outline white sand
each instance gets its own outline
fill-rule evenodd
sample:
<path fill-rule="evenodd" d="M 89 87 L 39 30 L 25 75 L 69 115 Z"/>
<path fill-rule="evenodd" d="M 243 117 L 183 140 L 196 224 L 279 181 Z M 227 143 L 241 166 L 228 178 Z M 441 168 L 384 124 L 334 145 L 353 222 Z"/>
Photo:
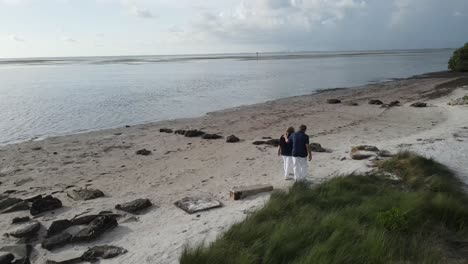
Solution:
<path fill-rule="evenodd" d="M 108 244 L 124 247 L 129 253 L 114 259 L 104 260 L 100 263 L 178 263 L 178 257 L 184 245 L 212 241 L 232 224 L 245 218 L 247 212 L 264 205 L 269 196 L 264 194 L 237 201 L 229 201 L 229 191 L 234 185 L 271 184 L 278 189 L 285 188 L 293 183 L 282 179 L 280 158 L 276 154 L 278 149 L 265 146 L 253 146 L 252 142 L 266 136 L 279 137 L 287 126 L 308 125 L 312 141 L 320 143 L 334 152 L 315 154 L 309 169 L 309 180 L 319 182 L 344 173 L 368 170 L 369 161 L 354 161 L 349 159 L 349 149 L 354 145 L 369 144 L 393 151 L 410 149 L 448 164 L 463 177 L 468 177 L 467 150 L 468 129 L 461 128 L 468 125 L 468 107 L 447 105 L 448 97 L 427 101 L 432 107 L 422 108 L 408 107 L 409 102 L 420 99 L 421 95 L 433 90 L 435 85 L 446 82 L 450 79 L 425 78 L 390 82 L 352 89 L 326 92 L 316 95 L 290 98 L 212 113 L 200 118 L 186 119 L 61 137 L 0 147 L 0 193 L 6 190 L 18 190 L 12 197 L 26 198 L 37 194 L 52 194 L 61 199 L 65 207 L 37 218 L 47 228 L 53 220 L 69 218 L 84 212 L 94 213 L 113 209 L 116 204 L 139 198 L 149 198 L 155 205 L 151 210 L 139 216 L 137 222 L 122 223 L 115 229 L 90 244 L 71 245 L 49 252 L 42 249 L 39 244 L 35 244 L 34 263 L 43 263 L 44 259 L 62 260 L 80 255 L 90 246 Z M 174 206 L 174 202 L 188 195 L 212 195 L 224 203 L 222 208 L 190 215 Z M 195 128 L 225 136 L 234 134 L 243 140 L 238 143 L 227 144 L 224 140 L 205 140 L 158 132 L 161 127 L 180 128 Z M 107 197 L 84 202 L 72 201 L 63 191 L 69 185 L 102 189 Z M 27 212 L 0 215 L 0 229 L 3 234 L 12 229 L 11 220 L 17 216 L 26 216 Z M 404 106 L 387 109 L 367 104 L 368 99 L 379 99 L 385 102 L 400 100 Z M 360 106 L 330 105 L 323 103 L 329 98 L 339 98 L 345 102 L 356 101 Z M 135 151 L 143 147 L 154 151 L 150 156 L 135 155 Z M 18 239 L 1 237 L 0 246 L 15 244 Z M 451 97 L 463 96 L 465 91 L 459 88 Z M 31 150 L 40 146 L 42 150 Z"/>

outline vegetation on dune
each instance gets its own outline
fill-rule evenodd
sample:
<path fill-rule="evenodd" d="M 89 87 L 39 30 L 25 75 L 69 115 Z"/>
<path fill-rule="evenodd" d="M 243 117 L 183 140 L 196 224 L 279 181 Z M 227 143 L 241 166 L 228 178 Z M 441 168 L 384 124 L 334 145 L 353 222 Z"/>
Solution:
<path fill-rule="evenodd" d="M 449 61 L 448 66 L 450 70 L 457 72 L 468 72 L 468 44 L 467 42 L 464 46 L 456 50 Z"/>
<path fill-rule="evenodd" d="M 391 159 L 380 163 L 377 170 L 369 175 L 352 175 L 336 178 L 312 188 L 304 184 L 296 184 L 287 192 L 275 192 L 265 207 L 250 216 L 244 221 L 233 226 L 214 242 L 207 246 L 187 247 L 180 258 L 181 264 L 233 264 L 290 263 L 299 264 L 312 263 L 316 264 L 347 263 L 464 263 L 459 261 L 466 259 L 468 240 L 468 198 L 464 193 L 462 185 L 446 167 L 434 161 L 408 153 L 402 153 Z M 389 179 L 388 173 L 397 175 L 401 180 Z"/>

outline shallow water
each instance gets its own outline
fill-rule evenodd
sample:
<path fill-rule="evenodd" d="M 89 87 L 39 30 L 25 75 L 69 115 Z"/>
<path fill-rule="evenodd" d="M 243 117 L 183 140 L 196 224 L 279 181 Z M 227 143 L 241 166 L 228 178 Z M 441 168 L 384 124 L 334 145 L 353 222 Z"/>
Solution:
<path fill-rule="evenodd" d="M 321 89 L 340 87 L 351 87 L 396 78 L 400 78 L 433 71 L 445 70 L 452 50 L 419 50 L 414 51 L 356 52 L 312 53 L 282 53 L 254 54 L 184 56 L 97 57 L 82 58 L 0 59 L 0 144 L 10 143 L 37 138 L 171 119 L 198 116 L 208 112 L 241 105 L 257 103 L 285 97 L 309 94 Z"/>

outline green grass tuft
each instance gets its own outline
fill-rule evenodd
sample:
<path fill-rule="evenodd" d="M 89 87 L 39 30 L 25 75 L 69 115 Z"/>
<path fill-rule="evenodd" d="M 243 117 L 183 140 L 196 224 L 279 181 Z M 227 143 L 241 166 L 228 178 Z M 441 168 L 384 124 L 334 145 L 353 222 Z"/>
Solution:
<path fill-rule="evenodd" d="M 352 175 L 336 178 L 312 188 L 304 184 L 296 184 L 287 192 L 274 192 L 266 206 L 232 227 L 209 246 L 186 247 L 180 259 L 181 264 L 243 264 L 282 263 L 299 264 L 312 263 L 316 264 L 325 263 L 456 263 L 468 257 L 460 247 L 454 247 L 452 242 L 468 239 L 468 209 L 467 205 L 468 199 L 462 189 L 462 185 L 450 170 L 433 160 L 424 158 L 405 151 L 391 159 L 378 164 L 380 171 L 394 173 L 403 180 L 395 181 L 382 177 L 380 172 L 369 176 Z"/>

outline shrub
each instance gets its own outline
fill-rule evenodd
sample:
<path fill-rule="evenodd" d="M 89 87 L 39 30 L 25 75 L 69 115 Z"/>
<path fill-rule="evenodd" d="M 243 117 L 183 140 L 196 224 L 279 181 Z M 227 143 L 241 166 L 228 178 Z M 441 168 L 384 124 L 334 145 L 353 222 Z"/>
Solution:
<path fill-rule="evenodd" d="M 449 61 L 448 66 L 450 70 L 457 72 L 468 72 L 468 44 L 467 42 L 464 46 L 456 50 Z"/>

